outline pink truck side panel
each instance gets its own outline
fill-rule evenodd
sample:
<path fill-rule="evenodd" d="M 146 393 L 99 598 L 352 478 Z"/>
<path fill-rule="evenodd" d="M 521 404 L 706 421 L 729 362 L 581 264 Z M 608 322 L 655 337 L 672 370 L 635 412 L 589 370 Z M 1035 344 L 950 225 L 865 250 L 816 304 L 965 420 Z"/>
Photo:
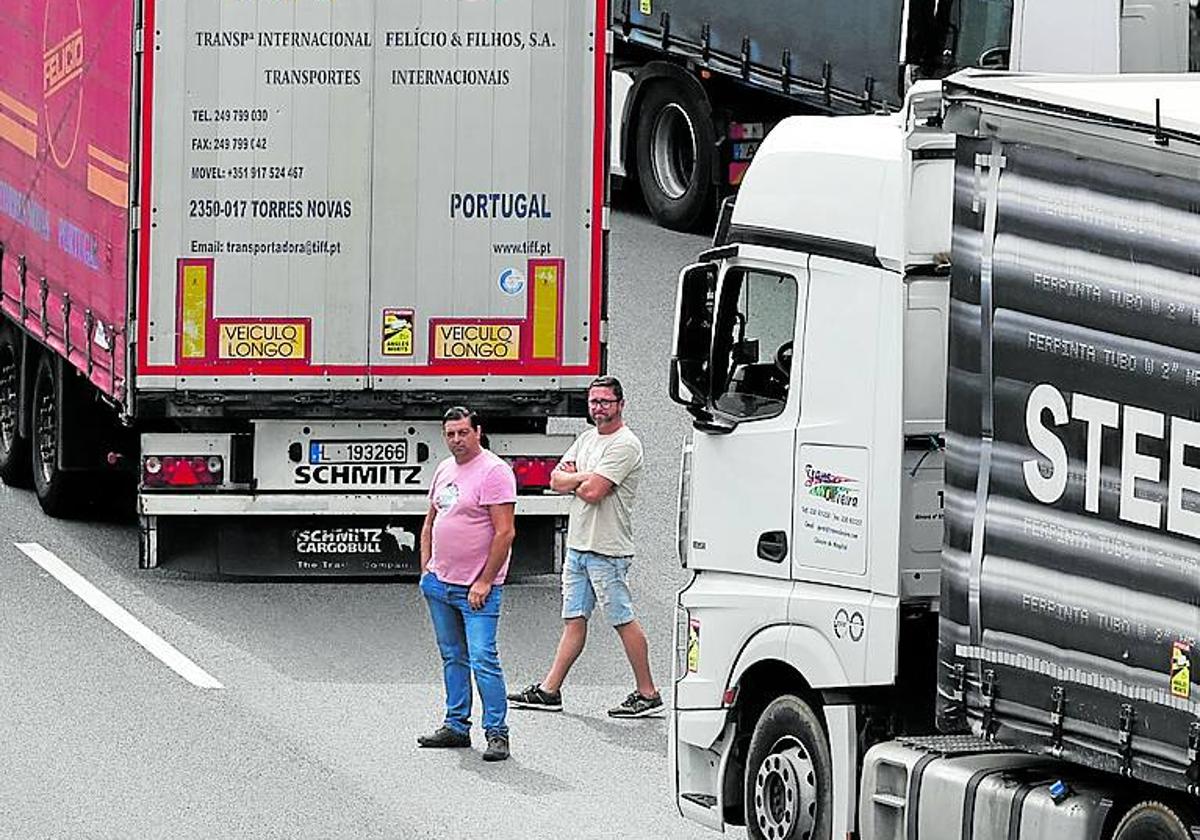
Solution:
<path fill-rule="evenodd" d="M 4 313 L 86 373 L 97 387 L 116 399 L 123 399 L 127 381 L 126 367 L 130 184 L 131 174 L 132 0 L 5 0 L 4 21 L 0 23 L 0 282 L 0 305 Z"/>

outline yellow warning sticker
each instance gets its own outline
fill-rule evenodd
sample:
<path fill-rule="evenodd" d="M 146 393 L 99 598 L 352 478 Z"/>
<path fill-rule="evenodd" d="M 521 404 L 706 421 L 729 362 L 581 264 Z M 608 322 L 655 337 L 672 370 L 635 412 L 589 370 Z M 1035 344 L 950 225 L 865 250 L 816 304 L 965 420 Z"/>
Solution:
<path fill-rule="evenodd" d="M 521 334 L 521 325 L 516 322 L 504 322 L 436 320 L 433 324 L 433 337 L 432 360 L 437 361 L 451 362 L 474 361 L 516 361 L 519 357 Z"/>
<path fill-rule="evenodd" d="M 640 0 L 639 11 L 644 15 L 648 15 L 652 14 L 652 0 Z"/>
<path fill-rule="evenodd" d="M 1170 683 L 1172 696 L 1186 699 L 1190 697 L 1190 645 L 1184 642 L 1175 642 L 1172 650 Z"/>
<path fill-rule="evenodd" d="M 240 320 L 221 320 L 218 325 L 218 338 L 219 358 L 224 361 L 236 360 L 271 361 L 306 360 L 308 355 L 308 321 L 279 319 L 258 321 Z"/>
<path fill-rule="evenodd" d="M 387 356 L 411 356 L 414 352 L 414 310 L 410 309 L 387 308 L 383 310 L 382 337 L 382 355 Z"/>
<path fill-rule="evenodd" d="M 691 619 L 689 623 L 687 645 L 687 671 L 695 674 L 698 670 L 699 651 L 700 641 L 699 637 L 700 631 L 700 622 L 695 619 Z"/>

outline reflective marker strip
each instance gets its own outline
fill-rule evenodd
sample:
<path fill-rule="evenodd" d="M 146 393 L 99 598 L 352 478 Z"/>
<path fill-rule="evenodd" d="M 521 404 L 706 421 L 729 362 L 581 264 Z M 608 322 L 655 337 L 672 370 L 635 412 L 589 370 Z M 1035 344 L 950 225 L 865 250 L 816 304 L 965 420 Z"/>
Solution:
<path fill-rule="evenodd" d="M 224 689 L 223 685 L 160 637 L 44 547 L 37 543 L 16 543 L 17 548 L 102 616 L 183 678 L 193 685 L 203 689 Z"/>
<path fill-rule="evenodd" d="M 22 125 L 4 113 L 0 112 L 0 138 L 11 144 L 28 156 L 36 158 L 38 147 L 38 141 L 36 132 Z"/>
<path fill-rule="evenodd" d="M 207 330 L 208 288 L 209 280 L 207 267 L 199 264 L 186 264 L 182 267 L 181 294 L 182 300 L 180 308 L 181 319 L 180 355 L 186 359 L 207 359 Z"/>
<path fill-rule="evenodd" d="M 38 112 L 34 109 L 29 107 L 14 97 L 0 90 L 0 107 L 8 110 L 21 119 L 36 127 L 38 123 Z"/>
<path fill-rule="evenodd" d="M 87 169 L 87 187 L 89 191 L 117 207 L 124 208 L 128 206 L 128 183 L 120 179 L 89 162 Z"/>
<path fill-rule="evenodd" d="M 530 311 L 532 342 L 530 355 L 531 359 L 557 359 L 559 346 L 559 313 L 563 265 L 561 260 L 534 261 L 530 261 L 531 290 Z"/>
<path fill-rule="evenodd" d="M 122 175 L 128 176 L 129 172 L 129 165 L 124 161 L 116 157 L 93 145 L 89 145 L 88 150 L 89 156 L 97 162 Z"/>

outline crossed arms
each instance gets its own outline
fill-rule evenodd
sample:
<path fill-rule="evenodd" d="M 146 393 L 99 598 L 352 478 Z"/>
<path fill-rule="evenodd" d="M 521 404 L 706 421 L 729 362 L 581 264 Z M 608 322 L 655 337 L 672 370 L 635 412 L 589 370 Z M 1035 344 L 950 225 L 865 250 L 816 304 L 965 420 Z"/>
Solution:
<path fill-rule="evenodd" d="M 612 481 L 596 473 L 588 472 L 578 472 L 574 461 L 564 461 L 551 474 L 551 488 L 554 492 L 566 495 L 573 494 L 588 504 L 595 504 L 611 493 L 615 485 Z"/>

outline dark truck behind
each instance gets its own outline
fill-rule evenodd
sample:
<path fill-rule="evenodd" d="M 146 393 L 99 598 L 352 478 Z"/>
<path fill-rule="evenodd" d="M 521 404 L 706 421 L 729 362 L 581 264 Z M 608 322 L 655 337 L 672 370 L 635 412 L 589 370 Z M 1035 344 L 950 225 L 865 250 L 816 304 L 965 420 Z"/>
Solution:
<path fill-rule="evenodd" d="M 613 173 L 637 185 L 656 220 L 665 227 L 686 229 L 711 216 L 720 199 L 738 186 L 764 134 L 782 117 L 797 114 L 858 114 L 899 110 L 912 80 L 942 77 L 963 67 L 1053 72 L 1185 71 L 1188 67 L 1188 2 L 1180 0 L 1099 3 L 1089 0 L 760 0 L 748 4 L 715 0 L 613 0 Z"/>

